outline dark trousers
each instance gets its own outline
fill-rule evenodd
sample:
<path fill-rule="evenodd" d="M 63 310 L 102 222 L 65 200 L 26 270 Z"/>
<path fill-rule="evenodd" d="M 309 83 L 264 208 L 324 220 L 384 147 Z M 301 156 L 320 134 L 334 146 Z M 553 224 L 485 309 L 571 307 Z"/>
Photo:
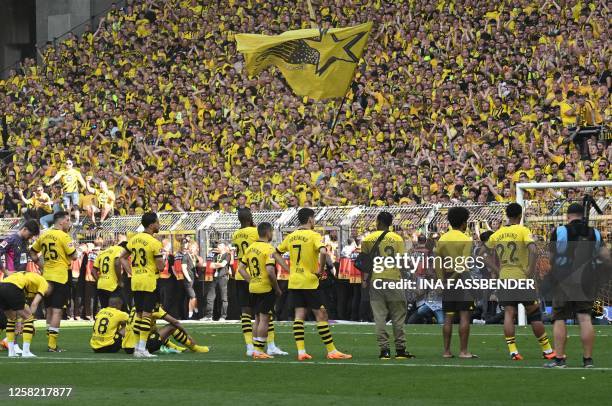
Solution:
<path fill-rule="evenodd" d="M 123 280 L 122 297 L 124 304 L 123 308 L 130 309 L 133 307 L 133 297 L 131 289 L 131 279 L 128 275 L 124 273 L 122 276 Z"/>
<path fill-rule="evenodd" d="M 160 298 L 160 302 L 163 308 L 171 315 L 176 318 L 180 318 L 178 310 L 178 303 L 175 299 L 176 295 L 176 287 L 177 283 L 176 279 L 172 278 L 168 278 L 166 279 L 159 279 L 158 284 Z"/>
<path fill-rule="evenodd" d="M 276 319 L 282 321 L 287 320 L 293 316 L 289 314 L 288 291 L 288 280 L 278 280 L 278 285 L 282 292 L 281 296 L 277 297 L 275 305 Z"/>
<path fill-rule="evenodd" d="M 340 320 L 351 320 L 352 296 L 352 290 L 351 285 L 347 279 L 337 279 L 335 284 L 337 300 L 337 318 Z"/>
<path fill-rule="evenodd" d="M 219 314 L 219 318 L 227 318 L 228 304 L 228 294 L 227 290 L 228 282 L 228 277 L 222 277 L 209 282 L 206 288 L 206 306 L 205 317 L 213 318 L 213 313 L 217 296 L 217 289 L 219 292 L 219 297 L 220 301 Z"/>
<path fill-rule="evenodd" d="M 84 316 L 88 317 L 92 317 L 94 313 L 96 305 L 96 282 L 92 281 L 85 281 L 84 287 L 83 304 L 83 312 Z"/>

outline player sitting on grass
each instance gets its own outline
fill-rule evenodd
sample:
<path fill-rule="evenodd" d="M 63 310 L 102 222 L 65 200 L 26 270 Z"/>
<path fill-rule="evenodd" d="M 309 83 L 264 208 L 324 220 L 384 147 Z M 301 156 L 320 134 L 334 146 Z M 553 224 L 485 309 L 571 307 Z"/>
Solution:
<path fill-rule="evenodd" d="M 500 279 L 527 279 L 529 275 L 534 275 L 534 269 L 536 264 L 537 250 L 535 243 L 531 236 L 531 231 L 521 224 L 522 208 L 518 203 L 511 203 L 506 208 L 506 215 L 510 224 L 502 227 L 490 236 L 486 244 L 487 248 L 494 250 L 493 255 L 489 257 L 487 265 L 498 273 Z M 527 315 L 527 321 L 531 324 L 533 332 L 540 345 L 545 359 L 553 359 L 556 355 L 551 346 L 542 321 L 542 316 L 537 292 L 533 289 L 528 291 L 517 291 L 501 290 L 497 292 L 500 300 L 500 305 L 504 307 L 504 334 L 512 360 L 522 360 L 523 358 L 517 349 L 515 333 L 515 319 L 519 303 L 524 304 Z M 497 256 L 500 267 L 496 266 L 490 259 Z"/>
<path fill-rule="evenodd" d="M 146 344 L 146 349 L 151 354 L 159 350 L 163 353 L 177 353 L 185 351 L 186 348 L 176 345 L 170 341 L 170 336 L 179 342 L 184 345 L 193 352 L 202 353 L 210 352 L 208 346 L 200 346 L 196 342 L 183 327 L 179 321 L 170 315 L 158 304 L 157 304 L 153 310 L 151 317 L 152 330 L 149 334 Z M 135 320 L 135 308 L 131 309 L 122 346 L 126 353 L 133 354 L 137 338 L 134 332 Z M 155 326 L 158 319 L 162 319 L 168 322 L 169 324 L 159 329 Z"/>
<path fill-rule="evenodd" d="M 90 345 L 94 352 L 99 353 L 115 353 L 120 351 L 122 345 L 122 341 L 125 334 L 125 328 L 128 318 L 128 314 L 120 310 L 123 304 L 122 298 L 113 295 L 108 302 L 109 306 L 100 310 L 96 316 L 92 336 L 90 340 Z"/>
<path fill-rule="evenodd" d="M 7 320 L 6 332 L 7 336 L 8 356 L 13 357 L 18 356 L 15 351 L 15 336 L 17 328 L 17 318 L 20 317 L 23 321 L 23 351 L 21 356 L 25 358 L 36 357 L 30 350 L 30 345 L 35 332 L 33 315 L 42 299 L 49 296 L 52 290 L 52 286 L 43 277 L 36 273 L 28 272 L 15 272 L 0 282 L 0 308 L 4 310 Z M 31 304 L 28 306 L 26 300 L 32 298 Z"/>
<path fill-rule="evenodd" d="M 273 358 L 269 346 L 267 355 L 264 351 L 269 329 L 270 315 L 274 308 L 276 298 L 275 294 L 281 296 L 282 292 L 277 283 L 275 262 L 289 272 L 289 268 L 283 259 L 269 242 L 272 238 L 273 229 L 271 223 L 263 222 L 257 228 L 259 239 L 251 244 L 241 258 L 238 271 L 249 284 L 249 292 L 253 299 L 255 315 L 255 323 L 254 328 L 255 336 L 253 340 L 254 346 L 253 359 L 260 359 Z"/>

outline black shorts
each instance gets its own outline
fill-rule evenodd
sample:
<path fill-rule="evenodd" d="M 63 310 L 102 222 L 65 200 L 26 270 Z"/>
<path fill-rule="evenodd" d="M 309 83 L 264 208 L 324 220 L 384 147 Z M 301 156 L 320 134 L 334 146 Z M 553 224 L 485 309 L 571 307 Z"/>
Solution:
<path fill-rule="evenodd" d="M 149 335 L 146 345 L 146 349 L 150 352 L 148 353 L 153 353 L 159 350 L 164 343 L 162 342 L 158 332 L 154 332 Z"/>
<path fill-rule="evenodd" d="M 62 309 L 66 306 L 71 296 L 71 288 L 68 282 L 64 284 L 52 281 L 48 281 L 49 285 L 52 286 L 52 290 L 51 295 L 45 298 L 45 305 L 47 308 Z"/>
<path fill-rule="evenodd" d="M 454 313 L 462 311 L 474 311 L 474 301 L 442 301 L 442 309 L 444 313 Z"/>
<path fill-rule="evenodd" d="M 319 289 L 289 289 L 288 299 L 290 304 L 293 308 L 308 308 L 314 310 L 324 308 L 322 297 L 321 293 Z"/>
<path fill-rule="evenodd" d="M 145 312 L 152 313 L 154 308 L 158 301 L 158 296 L 157 291 L 152 292 L 144 291 L 133 291 L 134 302 L 135 308 L 137 313 Z"/>
<path fill-rule="evenodd" d="M 23 310 L 25 306 L 26 302 L 24 291 L 14 284 L 4 282 L 6 283 L 0 283 L 0 309 L 5 310 L 11 310 L 16 311 Z"/>
<path fill-rule="evenodd" d="M 121 290 L 118 286 L 114 291 L 110 291 L 102 289 L 97 289 L 97 294 L 101 307 L 101 308 L 105 308 L 109 306 L 109 301 L 111 297 L 121 297 Z"/>
<path fill-rule="evenodd" d="M 553 311 L 552 320 L 565 320 L 573 318 L 577 314 L 591 314 L 593 309 L 594 302 L 590 301 L 568 301 L 562 302 L 553 300 Z"/>
<path fill-rule="evenodd" d="M 517 290 L 497 289 L 497 296 L 499 301 L 499 305 L 503 307 L 510 306 L 518 308 L 519 303 L 525 306 L 531 306 L 539 303 L 537 291 L 535 289 L 523 290 Z"/>
<path fill-rule="evenodd" d="M 186 279 L 184 279 L 183 282 L 186 294 L 189 299 L 194 299 L 196 298 L 196 294 L 194 288 L 194 281 L 189 281 Z"/>
<path fill-rule="evenodd" d="M 275 303 L 276 297 L 273 291 L 271 291 L 266 293 L 252 294 L 254 301 L 254 314 L 267 314 L 274 310 Z"/>
<path fill-rule="evenodd" d="M 119 352 L 122 346 L 122 341 L 123 337 L 119 334 L 115 334 L 114 340 L 113 344 L 103 347 L 96 349 L 92 349 L 96 353 L 115 353 Z"/>
<path fill-rule="evenodd" d="M 251 308 L 255 306 L 253 295 L 249 291 L 249 283 L 243 280 L 236 280 L 236 289 L 237 299 L 238 303 L 241 308 L 249 307 Z"/>

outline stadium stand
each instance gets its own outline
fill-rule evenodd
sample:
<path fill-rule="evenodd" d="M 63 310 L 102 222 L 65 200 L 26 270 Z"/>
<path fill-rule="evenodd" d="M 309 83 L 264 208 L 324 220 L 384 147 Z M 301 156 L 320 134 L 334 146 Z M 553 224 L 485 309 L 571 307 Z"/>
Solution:
<path fill-rule="evenodd" d="M 376 24 L 334 135 L 328 134 L 338 101 L 314 102 L 294 96 L 278 74 L 270 70 L 251 80 L 242 73 L 243 59 L 236 52 L 233 36 L 239 32 L 277 33 L 309 25 L 308 12 L 281 0 L 235 0 L 221 2 L 143 0 L 112 8 L 95 29 L 40 50 L 42 64 L 28 58 L 0 84 L 0 129 L 6 149 L 13 152 L 0 173 L 0 216 L 13 218 L 26 206 L 17 191 L 31 197 L 36 186 L 50 180 L 69 158 L 95 185 L 104 179 L 116 196 L 114 215 L 138 214 L 149 208 L 154 211 L 232 210 L 245 204 L 257 209 L 356 204 L 374 206 L 425 203 L 512 201 L 516 181 L 610 180 L 612 150 L 607 139 L 610 115 L 609 10 L 604 2 L 528 0 L 489 3 L 470 0 L 426 2 L 322 0 L 319 5 L 321 26 L 347 26 L 371 20 Z M 97 200 L 91 196 L 81 196 L 82 205 Z M 46 187 L 54 202 L 60 199 L 56 192 Z M 549 198 L 543 190 L 537 198 Z"/>

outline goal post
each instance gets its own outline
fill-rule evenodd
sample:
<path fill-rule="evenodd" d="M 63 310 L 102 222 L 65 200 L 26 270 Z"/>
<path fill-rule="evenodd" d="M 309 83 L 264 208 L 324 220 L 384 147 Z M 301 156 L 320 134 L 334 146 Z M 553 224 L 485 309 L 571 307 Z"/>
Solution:
<path fill-rule="evenodd" d="M 516 202 L 520 204 L 524 209 L 523 222 L 529 223 L 529 218 L 527 214 L 528 204 L 530 202 L 525 199 L 525 190 L 537 190 L 550 189 L 548 190 L 578 189 L 582 190 L 596 188 L 612 188 L 612 181 L 607 180 L 605 181 L 588 181 L 566 182 L 546 182 L 516 183 Z M 544 223 L 550 227 L 556 223 L 564 221 L 563 212 L 557 208 L 556 211 L 552 209 L 546 213 L 540 213 L 544 215 L 538 216 L 538 221 Z M 527 324 L 525 309 L 523 305 L 519 303 L 518 316 L 518 324 L 522 326 Z M 601 217 L 603 221 L 612 220 L 612 216 L 609 213 Z M 606 206 L 612 205 L 612 197 L 606 196 Z M 575 201 L 583 201 L 581 198 Z M 546 202 L 537 202 L 541 204 Z"/>

